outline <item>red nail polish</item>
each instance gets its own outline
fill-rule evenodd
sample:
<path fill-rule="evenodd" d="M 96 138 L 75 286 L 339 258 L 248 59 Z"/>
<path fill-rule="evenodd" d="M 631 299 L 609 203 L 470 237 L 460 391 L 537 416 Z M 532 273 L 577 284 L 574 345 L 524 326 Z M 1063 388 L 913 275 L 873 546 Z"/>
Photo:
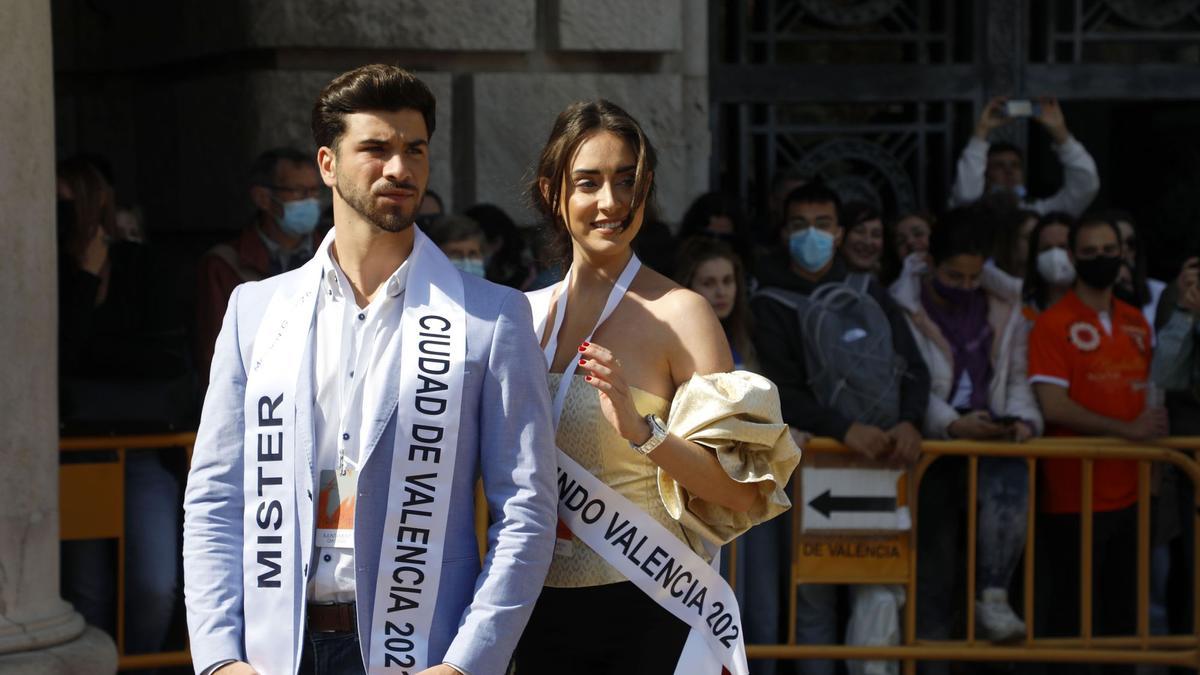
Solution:
<path fill-rule="evenodd" d="M 586 341 L 582 343 L 582 346 L 586 348 L 587 347 L 588 347 L 590 343 Z"/>
<path fill-rule="evenodd" d="M 578 349 L 579 352 L 584 352 L 586 348 L 585 346 L 580 346 Z"/>
<path fill-rule="evenodd" d="M 586 376 L 585 377 L 585 381 L 589 381 L 590 382 L 592 378 L 591 377 L 590 375 Z"/>
<path fill-rule="evenodd" d="M 579 363 L 580 366 L 582 366 L 586 365 L 586 360 L 584 359 L 580 359 L 578 363 Z"/>

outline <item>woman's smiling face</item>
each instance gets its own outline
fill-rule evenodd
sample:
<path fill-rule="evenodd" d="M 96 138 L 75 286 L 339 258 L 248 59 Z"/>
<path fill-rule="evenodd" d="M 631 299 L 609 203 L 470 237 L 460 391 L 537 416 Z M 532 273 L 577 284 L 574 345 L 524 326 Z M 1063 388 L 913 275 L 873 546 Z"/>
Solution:
<path fill-rule="evenodd" d="M 576 150 L 566 177 L 564 215 L 574 247 L 590 254 L 608 255 L 629 247 L 641 226 L 644 215 L 644 204 L 632 215 L 629 210 L 634 199 L 637 158 L 632 148 L 622 137 L 607 131 L 600 131 L 586 138 Z"/>

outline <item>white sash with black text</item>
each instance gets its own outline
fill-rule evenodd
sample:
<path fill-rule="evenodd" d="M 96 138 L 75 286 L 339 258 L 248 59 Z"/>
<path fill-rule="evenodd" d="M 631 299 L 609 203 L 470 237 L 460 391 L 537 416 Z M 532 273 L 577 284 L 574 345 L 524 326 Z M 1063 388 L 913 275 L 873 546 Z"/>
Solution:
<path fill-rule="evenodd" d="M 368 633 L 360 629 L 360 637 L 369 642 L 367 673 L 408 675 L 428 667 L 428 645 L 440 580 L 446 527 L 456 455 L 466 349 L 463 279 L 438 248 L 414 226 L 415 237 L 406 286 L 401 324 L 400 375 L 395 441 L 392 456 L 389 494 L 376 580 L 359 578 L 357 583 L 372 583 L 374 608 Z M 295 494 L 296 365 L 305 357 L 320 284 L 320 261 L 334 238 L 331 232 L 312 260 L 303 267 L 296 287 L 281 290 L 271 299 L 255 339 L 245 397 L 244 528 L 244 608 L 247 660 L 262 675 L 290 675 L 296 671 L 300 647 L 296 539 L 299 527 Z"/>
<path fill-rule="evenodd" d="M 597 478 L 559 448 L 558 455 L 559 516 L 571 532 L 661 606 L 692 627 L 676 670 L 676 675 L 720 675 L 722 666 L 734 675 L 748 675 L 740 614 L 734 592 L 719 574 L 719 549 L 713 546 L 713 564 L 708 563 L 652 517 Z M 587 341 L 616 308 L 641 266 L 633 255 L 615 285 Z M 559 287 L 555 316 L 544 352 L 548 368 L 552 363 L 565 314 L 571 269 Z M 544 337 L 553 291 L 549 289 L 529 295 L 539 335 Z M 556 429 L 577 364 L 573 358 L 565 369 L 553 402 L 553 419 Z"/>

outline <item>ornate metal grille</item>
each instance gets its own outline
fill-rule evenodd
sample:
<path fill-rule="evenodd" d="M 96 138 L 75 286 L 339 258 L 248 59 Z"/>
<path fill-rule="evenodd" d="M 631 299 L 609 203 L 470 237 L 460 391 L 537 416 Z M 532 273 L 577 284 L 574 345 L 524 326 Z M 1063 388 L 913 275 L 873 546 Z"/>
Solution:
<path fill-rule="evenodd" d="M 959 119 L 971 120 L 971 103 L 979 98 L 980 82 L 976 65 L 974 3 L 937 0 L 756 0 L 714 3 L 714 65 L 710 79 L 717 136 L 713 185 L 738 194 L 751 206 L 765 206 L 771 177 L 788 168 L 823 177 L 846 198 L 869 202 L 891 214 L 944 203 L 953 168 Z"/>
<path fill-rule="evenodd" d="M 1195 63 L 1200 61 L 1200 0 L 1041 0 L 1032 7 L 1031 61 L 1049 63 Z"/>

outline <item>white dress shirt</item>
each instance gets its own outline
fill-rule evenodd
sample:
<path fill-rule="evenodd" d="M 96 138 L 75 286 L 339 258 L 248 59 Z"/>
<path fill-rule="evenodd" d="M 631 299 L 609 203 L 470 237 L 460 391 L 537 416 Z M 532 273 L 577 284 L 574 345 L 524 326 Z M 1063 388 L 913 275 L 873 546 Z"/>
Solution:
<path fill-rule="evenodd" d="M 358 308 L 351 285 L 335 259 L 331 246 L 323 263 L 323 277 L 317 302 L 314 340 L 315 380 L 314 428 L 316 444 L 315 460 L 319 492 L 322 474 L 343 469 L 354 482 L 367 450 L 364 445 L 373 415 L 364 415 L 363 411 L 375 411 L 381 396 L 385 372 L 374 366 L 387 345 L 400 338 L 400 325 L 408 266 L 407 261 L 399 266 L 365 308 Z M 308 601 L 316 603 L 351 602 L 355 601 L 355 567 L 352 547 L 320 546 L 318 540 L 314 570 L 308 581 Z"/>

